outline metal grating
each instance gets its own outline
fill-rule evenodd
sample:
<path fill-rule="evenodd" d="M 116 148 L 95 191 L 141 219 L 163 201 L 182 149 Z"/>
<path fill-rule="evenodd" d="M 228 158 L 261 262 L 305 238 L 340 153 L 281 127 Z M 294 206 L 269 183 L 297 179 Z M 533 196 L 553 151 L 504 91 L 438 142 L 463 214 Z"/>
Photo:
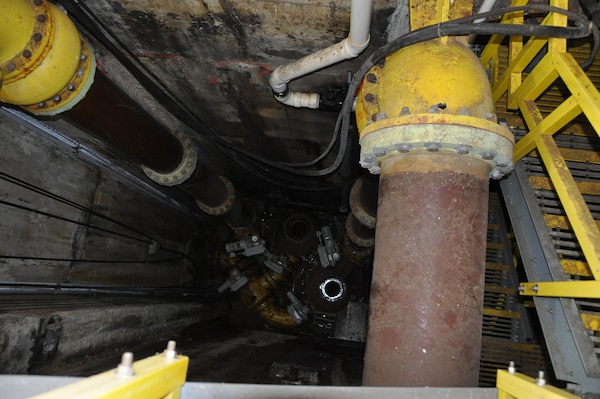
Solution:
<path fill-rule="evenodd" d="M 502 205 L 497 191 L 491 190 L 490 194 L 487 238 L 484 305 L 482 331 L 482 345 L 479 386 L 484 387 L 496 386 L 497 369 L 506 368 L 510 361 L 514 361 L 520 371 L 534 377 L 541 370 L 550 371 L 550 362 L 546 354 L 544 345 L 536 341 L 533 333 L 534 327 L 526 309 L 518 294 L 519 281 L 513 255 L 512 246 Z"/>

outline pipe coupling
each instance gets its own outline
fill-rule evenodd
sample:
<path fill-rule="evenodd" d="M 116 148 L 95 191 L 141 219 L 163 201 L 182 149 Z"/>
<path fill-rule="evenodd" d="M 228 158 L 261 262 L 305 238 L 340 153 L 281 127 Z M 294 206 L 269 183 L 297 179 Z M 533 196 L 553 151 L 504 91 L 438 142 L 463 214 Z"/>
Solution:
<path fill-rule="evenodd" d="M 170 187 L 178 185 L 184 182 L 191 177 L 197 167 L 198 159 L 197 149 L 193 142 L 181 132 L 174 133 L 174 135 L 179 141 L 183 149 L 183 153 L 180 164 L 172 171 L 165 173 L 158 172 L 146 166 L 142 165 L 142 169 L 148 178 L 161 185 Z"/>

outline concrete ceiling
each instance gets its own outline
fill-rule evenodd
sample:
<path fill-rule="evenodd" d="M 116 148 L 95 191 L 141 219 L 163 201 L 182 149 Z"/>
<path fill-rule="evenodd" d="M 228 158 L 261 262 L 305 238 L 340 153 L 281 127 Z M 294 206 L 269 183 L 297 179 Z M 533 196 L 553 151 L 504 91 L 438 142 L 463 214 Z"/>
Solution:
<path fill-rule="evenodd" d="M 79 8 L 97 24 L 103 26 L 105 36 L 113 34 L 123 48 L 131 51 L 137 58 L 178 101 L 206 126 L 235 147 L 270 160 L 289 162 L 306 162 L 319 155 L 329 142 L 338 113 L 294 108 L 281 105 L 273 98 L 268 82 L 269 75 L 276 68 L 340 41 L 348 35 L 350 14 L 350 0 L 260 0 L 254 1 L 226 0 L 95 0 L 78 3 L 63 2 L 67 12 Z M 231 179 L 245 195 L 257 197 L 267 191 L 286 198 L 301 196 L 300 201 L 311 203 L 331 203 L 331 196 L 345 195 L 338 188 L 325 192 L 302 189 L 316 181 L 320 184 L 335 184 L 362 173 L 355 158 L 343 177 L 339 173 L 323 178 L 293 178 L 298 184 L 283 182 L 274 174 L 273 181 L 267 182 L 227 156 L 211 143 L 203 129 L 183 125 L 183 129 L 199 143 L 202 160 Z M 291 82 L 294 91 L 325 92 L 329 86 L 343 86 L 348 80 L 348 76 L 372 51 L 385 42 L 388 20 L 397 6 L 397 0 L 376 0 L 371 25 L 371 45 L 359 59 L 344 62 Z M 121 82 L 135 80 L 119 67 L 114 67 L 114 57 L 92 37 L 100 67 L 111 79 Z M 86 24 L 74 13 L 70 12 L 86 35 Z M 146 94 L 142 91 L 136 91 L 137 100 L 142 103 Z M 331 162 L 334 154 L 323 161 L 320 166 L 328 166 Z M 353 155 L 358 153 L 358 145 L 354 142 Z M 162 120 L 171 129 L 180 128 Z M 148 109 L 152 114 L 159 115 L 158 110 Z M 291 184 L 300 190 L 289 189 Z"/>

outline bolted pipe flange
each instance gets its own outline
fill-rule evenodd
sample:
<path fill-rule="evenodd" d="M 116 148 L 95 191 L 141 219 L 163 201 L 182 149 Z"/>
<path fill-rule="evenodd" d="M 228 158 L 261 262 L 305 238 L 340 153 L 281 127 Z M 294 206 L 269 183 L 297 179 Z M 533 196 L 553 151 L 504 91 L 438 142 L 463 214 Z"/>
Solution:
<path fill-rule="evenodd" d="M 441 152 L 449 152 L 485 161 L 493 167 L 489 176 L 498 180 L 513 169 L 512 156 L 514 138 L 509 129 L 494 122 L 485 119 L 464 115 L 428 114 L 412 114 L 378 121 L 366 126 L 361 133 L 360 143 L 361 147 L 360 162 L 361 166 L 374 174 L 380 173 L 380 167 L 382 159 L 389 155 L 414 151 Z"/>
<path fill-rule="evenodd" d="M 486 72 L 477 56 L 466 46 L 455 40 L 441 40 L 435 39 L 406 47 L 388 56 L 385 63 L 371 68 L 358 93 L 355 113 L 361 146 L 360 165 L 374 174 L 380 174 L 382 158 L 400 153 L 408 153 L 414 151 L 434 153 L 452 152 L 484 161 L 492 166 L 489 177 L 500 178 L 512 170 L 512 156 L 514 137 L 507 127 L 498 125 Z"/>
<path fill-rule="evenodd" d="M 175 186 L 181 184 L 191 177 L 197 167 L 198 159 L 197 149 L 193 142 L 181 132 L 178 132 L 174 134 L 181 144 L 183 149 L 183 153 L 181 161 L 177 167 L 173 171 L 165 173 L 161 173 L 142 165 L 142 168 L 147 177 L 155 182 L 164 186 Z"/>
<path fill-rule="evenodd" d="M 374 179 L 370 179 L 365 175 L 358 177 L 352 186 L 349 197 L 349 202 L 352 213 L 358 222 L 370 229 L 375 228 L 376 222 L 377 193 L 378 189 L 378 181 Z M 375 157 L 371 159 L 374 161 Z"/>
<path fill-rule="evenodd" d="M 19 106 L 34 114 L 53 115 L 70 109 L 86 95 L 93 81 L 95 70 L 95 60 L 89 46 L 81 36 L 68 16 L 56 6 L 45 1 L 35 0 L 14 0 L 0 7 L 0 13 L 6 13 L 6 18 L 0 26 L 0 34 L 7 44 L 0 51 L 0 75 L 3 81 L 0 93 L 0 101 Z"/>
<path fill-rule="evenodd" d="M 223 176 L 219 176 L 219 178 L 222 182 L 226 188 L 227 193 L 225 200 L 221 204 L 214 206 L 210 206 L 204 203 L 197 199 L 196 201 L 197 206 L 204 212 L 212 216 L 220 216 L 225 214 L 231 210 L 234 204 L 236 196 L 234 187 L 230 180 Z"/>
<path fill-rule="evenodd" d="M 93 83 L 96 69 L 96 60 L 93 52 L 89 45 L 85 40 L 81 40 L 81 54 L 79 58 L 79 63 L 77 71 L 67 85 L 58 93 L 53 97 L 52 101 L 45 101 L 35 104 L 23 106 L 23 108 L 36 115 L 48 116 L 52 116 L 69 110 L 84 98 Z"/>
<path fill-rule="evenodd" d="M 46 47 L 54 35 L 52 25 L 54 24 L 52 15 L 46 1 L 27 0 L 14 3 L 10 5 L 10 13 L 16 13 L 17 17 L 21 22 L 18 29 L 14 29 L 10 32 L 13 36 L 3 38 L 9 41 L 14 45 L 21 44 L 19 51 L 13 51 L 14 56 L 9 59 L 4 59 L 0 58 L 0 72 L 4 84 L 10 83 L 21 78 L 28 73 L 43 61 L 43 57 L 39 57 L 46 51 Z"/>
<path fill-rule="evenodd" d="M 367 228 L 364 224 L 360 223 L 353 213 L 349 213 L 346 219 L 345 226 L 346 234 L 349 240 L 354 244 L 359 247 L 366 248 L 370 248 L 374 246 L 375 242 L 375 232 L 374 228 Z"/>

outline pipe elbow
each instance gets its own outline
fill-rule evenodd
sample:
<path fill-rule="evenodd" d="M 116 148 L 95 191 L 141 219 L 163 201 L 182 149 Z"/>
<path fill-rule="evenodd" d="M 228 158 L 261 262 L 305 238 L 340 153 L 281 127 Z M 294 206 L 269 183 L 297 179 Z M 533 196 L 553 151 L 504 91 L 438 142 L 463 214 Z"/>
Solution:
<path fill-rule="evenodd" d="M 320 96 L 318 93 L 308 93 L 294 92 L 290 92 L 283 97 L 275 96 L 276 99 L 282 104 L 298 108 L 304 108 L 317 109 L 319 108 Z"/>
<path fill-rule="evenodd" d="M 288 85 L 287 85 L 289 81 L 284 80 L 281 76 L 282 70 L 282 66 L 279 66 L 272 72 L 269 78 L 269 83 L 271 88 L 273 92 L 276 96 L 286 93 L 288 90 Z"/>
<path fill-rule="evenodd" d="M 342 41 L 344 50 L 343 50 L 346 55 L 346 59 L 354 58 L 361 54 L 368 46 L 370 42 L 370 36 L 368 36 L 366 41 L 362 44 L 353 42 L 350 34 L 347 38 Z"/>

